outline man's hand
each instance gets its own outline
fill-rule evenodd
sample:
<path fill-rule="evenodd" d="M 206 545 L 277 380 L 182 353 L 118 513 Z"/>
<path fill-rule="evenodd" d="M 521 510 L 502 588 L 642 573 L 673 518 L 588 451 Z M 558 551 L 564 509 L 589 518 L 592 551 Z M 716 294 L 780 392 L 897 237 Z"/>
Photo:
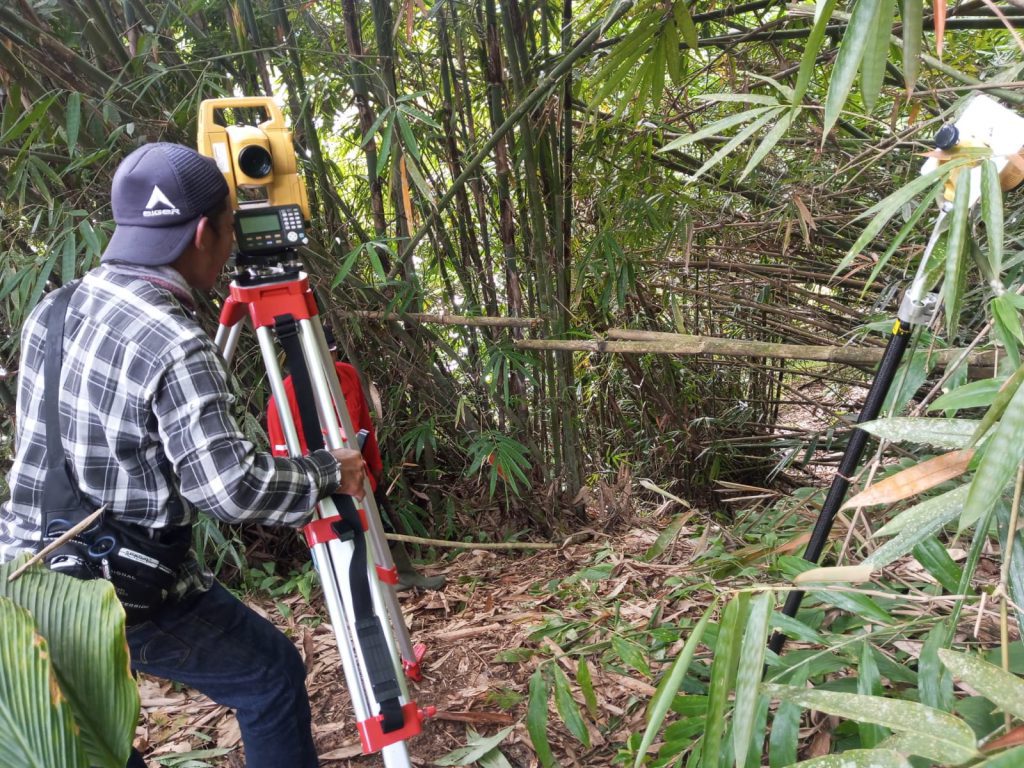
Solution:
<path fill-rule="evenodd" d="M 339 448 L 330 451 L 337 461 L 341 471 L 341 481 L 336 492 L 352 496 L 358 499 L 362 499 L 364 495 L 365 461 L 360 451 L 346 448 Z"/>

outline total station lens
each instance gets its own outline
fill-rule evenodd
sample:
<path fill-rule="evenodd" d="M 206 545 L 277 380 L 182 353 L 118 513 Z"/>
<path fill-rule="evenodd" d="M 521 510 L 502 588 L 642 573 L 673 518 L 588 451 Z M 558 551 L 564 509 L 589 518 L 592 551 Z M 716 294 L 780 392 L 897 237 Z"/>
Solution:
<path fill-rule="evenodd" d="M 243 148 L 238 154 L 238 165 L 240 170 L 249 177 L 255 179 L 262 178 L 270 175 L 273 168 L 271 155 L 263 146 L 251 145 Z"/>

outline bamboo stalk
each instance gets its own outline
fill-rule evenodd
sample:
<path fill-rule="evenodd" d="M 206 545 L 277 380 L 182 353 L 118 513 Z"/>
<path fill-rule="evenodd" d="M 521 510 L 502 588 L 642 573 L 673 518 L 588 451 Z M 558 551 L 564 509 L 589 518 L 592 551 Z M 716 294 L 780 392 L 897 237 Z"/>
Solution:
<path fill-rule="evenodd" d="M 411 321 L 434 324 L 477 327 L 534 328 L 542 324 L 544 319 L 527 317 L 520 318 L 508 317 L 472 316 L 441 314 L 415 313 L 394 313 L 365 310 L 354 310 L 337 313 L 339 317 L 389 321 Z"/>
<path fill-rule="evenodd" d="M 719 355 L 730 357 L 759 357 L 816 361 L 861 366 L 877 364 L 885 351 L 881 348 L 866 348 L 835 346 L 785 344 L 677 334 L 657 334 L 657 339 L 606 340 L 602 339 L 580 340 L 536 339 L 519 341 L 514 344 L 515 348 L 551 351 L 576 351 L 606 353 L 644 354 Z M 945 366 L 963 352 L 959 349 L 936 350 L 934 357 L 937 365 Z M 994 360 L 993 352 L 978 352 L 968 358 L 969 363 L 975 365 L 992 365 Z M 621 338 L 652 332 L 611 331 Z"/>

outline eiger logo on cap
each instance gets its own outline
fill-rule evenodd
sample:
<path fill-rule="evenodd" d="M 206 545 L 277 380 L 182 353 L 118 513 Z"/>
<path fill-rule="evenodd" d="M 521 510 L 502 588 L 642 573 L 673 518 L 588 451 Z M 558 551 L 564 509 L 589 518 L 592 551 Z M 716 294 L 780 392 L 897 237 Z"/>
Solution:
<path fill-rule="evenodd" d="M 172 215 L 180 215 L 180 211 L 167 197 L 158 186 L 154 186 L 152 193 L 142 215 L 146 217 Z M 158 208 L 157 206 L 164 206 Z"/>

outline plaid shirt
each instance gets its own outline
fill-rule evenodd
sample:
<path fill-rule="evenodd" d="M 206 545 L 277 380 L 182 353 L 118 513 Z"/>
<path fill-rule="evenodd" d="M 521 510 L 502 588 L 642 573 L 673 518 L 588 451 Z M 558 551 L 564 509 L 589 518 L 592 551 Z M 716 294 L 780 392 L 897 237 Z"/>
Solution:
<path fill-rule="evenodd" d="M 60 395 L 61 429 L 65 451 L 84 498 L 124 521 L 157 528 L 193 524 L 197 508 L 229 523 L 250 522 L 281 526 L 299 526 L 307 522 L 316 503 L 340 483 L 339 465 L 328 451 L 318 451 L 302 459 L 278 458 L 256 451 L 233 420 L 225 367 L 217 349 L 181 301 L 189 292 L 174 271 L 127 269 L 107 265 L 88 273 L 72 298 L 66 321 Z M 45 425 L 43 409 L 43 366 L 48 309 L 52 302 L 47 297 L 33 310 L 22 331 L 17 411 L 16 455 L 9 479 L 11 499 L 0 508 L 0 563 L 39 546 L 41 523 L 40 502 L 45 473 Z M 207 588 L 213 579 L 189 556 L 174 592 L 179 597 L 194 589 Z M 184 503 L 167 505 L 177 495 Z"/>

